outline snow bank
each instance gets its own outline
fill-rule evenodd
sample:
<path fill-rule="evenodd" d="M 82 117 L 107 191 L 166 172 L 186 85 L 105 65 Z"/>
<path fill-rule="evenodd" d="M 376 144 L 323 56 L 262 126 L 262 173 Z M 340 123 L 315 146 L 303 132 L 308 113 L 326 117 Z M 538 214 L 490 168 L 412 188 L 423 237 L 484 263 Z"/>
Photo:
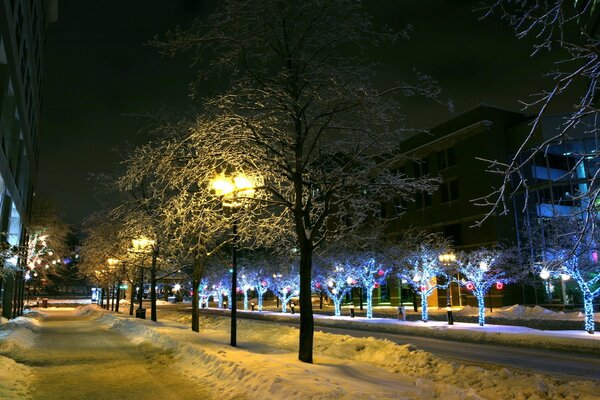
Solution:
<path fill-rule="evenodd" d="M 594 383 L 569 381 L 496 367 L 485 368 L 444 361 L 411 345 L 398 345 L 389 341 L 372 338 L 355 338 L 349 336 L 315 332 L 314 354 L 316 363 L 312 365 L 297 361 L 298 330 L 293 327 L 248 320 L 238 320 L 238 341 L 243 348 L 227 347 L 229 320 L 222 318 L 201 318 L 201 334 L 190 332 L 189 327 L 167 322 L 157 324 L 126 318 L 118 318 L 110 315 L 114 320 L 112 327 L 124 334 L 137 343 L 145 342 L 176 353 L 179 367 L 190 377 L 197 380 L 205 387 L 214 387 L 223 399 L 260 399 L 265 398 L 308 399 L 397 399 L 401 398 L 490 399 L 512 398 L 516 399 L 593 398 L 595 391 Z M 177 319 L 190 321 L 187 317 Z"/>
<path fill-rule="evenodd" d="M 28 348 L 32 347 L 36 339 L 36 334 L 40 329 L 40 321 L 43 317 L 41 313 L 31 313 L 31 314 L 13 319 L 0 325 L 0 351 L 4 353 L 12 351 L 18 348 Z"/>
<path fill-rule="evenodd" d="M 11 359 L 0 355 L 0 399 L 7 400 L 24 400 L 30 398 L 29 392 L 30 392 L 32 368 L 18 363 Z"/>
<path fill-rule="evenodd" d="M 0 353 L 7 355 L 11 352 L 30 348 L 34 345 L 37 338 L 37 333 L 40 329 L 40 321 L 45 316 L 41 313 L 29 313 L 25 316 L 9 320 L 3 319 L 0 322 Z M 0 355 L 0 399 L 7 400 L 22 400 L 30 398 L 30 389 L 33 371 L 31 367 L 21 364 L 6 356 Z"/>

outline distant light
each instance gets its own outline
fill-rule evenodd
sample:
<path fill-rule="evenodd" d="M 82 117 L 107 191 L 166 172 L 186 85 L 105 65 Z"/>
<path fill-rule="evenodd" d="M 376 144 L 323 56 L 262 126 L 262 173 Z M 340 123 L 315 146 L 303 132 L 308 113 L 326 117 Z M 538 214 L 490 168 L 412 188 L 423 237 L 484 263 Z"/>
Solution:
<path fill-rule="evenodd" d="M 546 280 L 549 279 L 550 275 L 550 273 L 546 268 L 542 269 L 539 275 L 542 279 Z"/>

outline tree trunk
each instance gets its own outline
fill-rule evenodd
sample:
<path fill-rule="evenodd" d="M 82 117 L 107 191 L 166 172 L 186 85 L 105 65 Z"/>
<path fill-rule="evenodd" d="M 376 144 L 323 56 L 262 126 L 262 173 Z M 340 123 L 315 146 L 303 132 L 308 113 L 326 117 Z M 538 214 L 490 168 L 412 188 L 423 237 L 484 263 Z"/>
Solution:
<path fill-rule="evenodd" d="M 421 309 L 422 315 L 422 320 L 423 322 L 427 322 L 428 320 L 428 312 L 427 305 L 428 307 L 427 298 L 427 294 L 423 292 L 421 292 L 421 301 L 422 311 Z"/>
<path fill-rule="evenodd" d="M 150 280 L 151 286 L 150 290 L 151 298 L 151 320 L 155 322 L 157 321 L 156 297 L 156 286 L 157 282 L 156 275 L 158 252 L 158 246 L 153 251 L 152 256 L 151 275 Z"/>
<path fill-rule="evenodd" d="M 367 318 L 371 319 L 373 315 L 372 298 L 372 288 L 367 288 Z M 362 293 L 361 294 L 361 306 L 362 304 Z M 362 288 L 361 287 L 361 292 L 362 292 Z"/>
<path fill-rule="evenodd" d="M 203 260 L 198 257 L 196 257 L 194 261 L 194 267 L 192 279 L 193 294 L 192 297 L 192 330 L 195 332 L 199 332 L 199 290 L 200 282 L 204 273 L 204 265 Z"/>
<path fill-rule="evenodd" d="M 120 282 L 122 281 L 118 280 L 116 286 L 116 299 L 115 312 L 117 313 L 119 312 L 120 298 L 121 291 L 120 286 Z"/>
<path fill-rule="evenodd" d="M 593 334 L 595 330 L 594 311 L 593 301 L 594 297 L 589 290 L 585 290 L 583 294 L 584 305 L 585 325 L 585 329 L 588 333 Z"/>
<path fill-rule="evenodd" d="M 485 322 L 485 294 L 481 294 L 483 295 L 477 295 L 478 307 L 478 318 L 479 324 L 480 326 L 484 326 Z"/>
<path fill-rule="evenodd" d="M 130 281 L 130 294 L 129 301 L 130 299 L 129 315 L 132 316 L 133 316 L 134 304 L 135 290 L 135 286 L 134 282 Z"/>
<path fill-rule="evenodd" d="M 300 292 L 299 296 L 300 308 L 300 323 L 299 346 L 299 360 L 304 362 L 313 363 L 313 348 L 314 326 L 311 291 L 312 259 L 312 251 L 313 253 L 312 243 L 303 236 L 300 241 Z"/>

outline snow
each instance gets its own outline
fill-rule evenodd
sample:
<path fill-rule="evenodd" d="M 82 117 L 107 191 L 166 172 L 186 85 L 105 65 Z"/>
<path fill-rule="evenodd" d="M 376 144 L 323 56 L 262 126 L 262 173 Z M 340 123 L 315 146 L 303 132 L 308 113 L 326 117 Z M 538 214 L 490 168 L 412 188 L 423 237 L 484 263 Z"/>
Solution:
<path fill-rule="evenodd" d="M 522 320 L 535 319 L 562 320 L 578 320 L 582 321 L 582 328 L 584 315 L 580 312 L 572 312 L 566 313 L 562 311 L 557 312 L 552 310 L 547 309 L 538 305 L 531 307 L 520 305 L 515 305 L 494 309 L 492 313 L 486 313 L 489 316 L 499 317 L 509 319 L 524 319 Z M 453 312 L 459 315 L 472 316 L 477 315 L 477 307 L 466 306 L 461 309 Z M 600 313 L 595 313 L 596 320 L 600 320 Z"/>
<path fill-rule="evenodd" d="M 86 306 L 80 312 L 86 315 L 95 315 L 106 324 L 122 333 L 135 343 L 147 343 L 178 353 L 180 369 L 204 386 L 213 387 L 226 399 L 242 398 L 331 399 L 357 399 L 437 398 L 442 396 L 447 399 L 552 398 L 592 398 L 596 383 L 570 381 L 502 368 L 485 368 L 444 361 L 411 345 L 398 345 L 389 341 L 370 338 L 354 338 L 349 336 L 315 332 L 315 365 L 297 362 L 298 333 L 296 328 L 239 319 L 238 338 L 241 349 L 227 346 L 229 319 L 202 319 L 201 334 L 190 332 L 189 326 L 170 321 L 157 324 L 106 314 Z M 523 340 L 539 340 L 529 335 L 523 335 Z M 327 317 L 343 324 L 343 319 Z M 570 341 L 578 332 L 567 335 Z M 174 316 L 179 322 L 187 318 Z M 468 332 L 465 326 L 457 330 Z M 425 329 L 436 329 L 430 325 Z"/>
<path fill-rule="evenodd" d="M 30 348 L 35 342 L 45 314 L 70 311 L 71 315 L 98 323 L 106 329 L 122 334 L 134 345 L 154 346 L 173 355 L 178 370 L 201 387 L 210 389 L 215 398 L 224 399 L 406 399 L 414 398 L 477 399 L 596 399 L 597 382 L 568 380 L 499 367 L 469 365 L 443 360 L 412 345 L 400 345 L 384 340 L 315 332 L 314 365 L 297 361 L 298 330 L 294 327 L 243 319 L 238 320 L 238 348 L 229 347 L 229 320 L 225 318 L 202 318 L 200 334 L 189 330 L 189 315 L 179 315 L 176 310 L 161 310 L 161 321 L 156 323 L 107 312 L 95 305 L 87 305 L 77 308 L 51 308 L 33 312 L 2 324 L 0 332 L 0 399 L 25 399 L 33 369 L 7 358 L 20 348 Z M 411 330 L 413 334 L 456 336 L 470 340 L 519 343 L 533 347 L 545 342 L 549 348 L 571 344 L 579 348 L 600 349 L 600 335 L 590 335 L 583 331 L 561 331 L 547 332 L 523 327 L 467 324 L 460 323 L 450 326 L 442 322 L 405 322 L 394 320 L 320 316 L 315 315 L 317 323 L 339 327 L 349 324 L 372 327 L 377 324 L 378 329 Z M 526 315 L 548 315 L 548 310 L 513 306 L 502 311 L 517 318 Z M 266 312 L 260 314 L 272 319 L 298 317 Z M 466 308 L 463 312 L 477 311 Z"/>

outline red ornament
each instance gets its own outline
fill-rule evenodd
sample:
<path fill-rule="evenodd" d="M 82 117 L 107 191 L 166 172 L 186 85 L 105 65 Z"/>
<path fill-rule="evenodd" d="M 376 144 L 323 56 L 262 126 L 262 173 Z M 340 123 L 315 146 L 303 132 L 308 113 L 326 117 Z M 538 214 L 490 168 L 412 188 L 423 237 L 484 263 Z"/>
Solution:
<path fill-rule="evenodd" d="M 352 279 L 354 280 L 352 280 L 352 285 L 356 285 L 357 284 L 357 280 Z"/>
<path fill-rule="evenodd" d="M 469 282 L 466 284 L 466 288 L 471 291 L 474 290 L 474 284 L 472 282 Z"/>
<path fill-rule="evenodd" d="M 380 284 L 376 282 L 374 285 L 375 290 L 376 289 L 380 287 Z"/>
<path fill-rule="evenodd" d="M 318 281 L 315 285 L 316 288 L 319 289 L 321 288 L 321 283 L 319 282 Z"/>
<path fill-rule="evenodd" d="M 500 282 L 496 282 L 495 286 L 497 290 L 502 290 L 504 286 L 504 283 L 499 281 Z"/>
<path fill-rule="evenodd" d="M 262 281 L 261 284 L 261 286 L 266 287 L 267 286 L 267 282 L 266 281 Z"/>
<path fill-rule="evenodd" d="M 386 273 L 381 269 L 380 268 L 377 272 L 377 274 L 380 276 L 382 276 Z"/>
<path fill-rule="evenodd" d="M 423 284 L 420 288 L 421 292 L 423 292 L 427 290 L 427 287 L 424 285 Z"/>

